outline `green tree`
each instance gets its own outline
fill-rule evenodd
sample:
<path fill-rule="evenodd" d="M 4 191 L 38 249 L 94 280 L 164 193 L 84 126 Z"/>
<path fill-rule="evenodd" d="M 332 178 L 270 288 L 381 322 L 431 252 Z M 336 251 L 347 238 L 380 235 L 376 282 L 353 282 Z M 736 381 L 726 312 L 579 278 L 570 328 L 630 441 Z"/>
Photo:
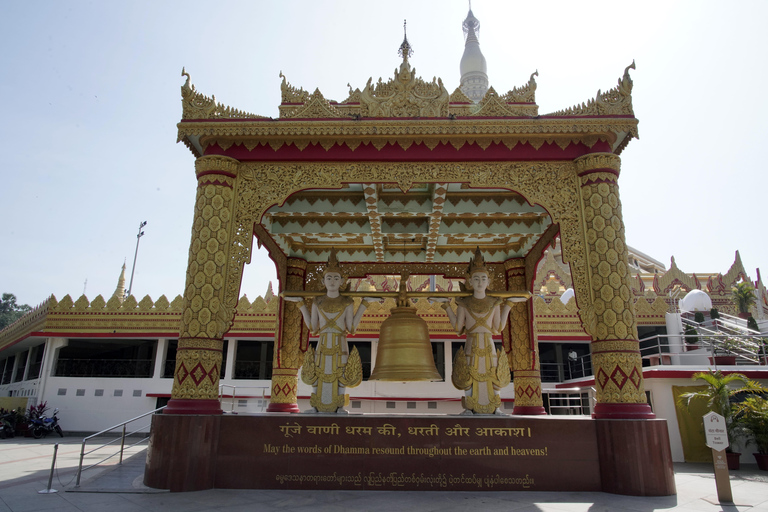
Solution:
<path fill-rule="evenodd" d="M 735 302 L 740 313 L 748 313 L 750 308 L 756 303 L 757 299 L 755 295 L 755 289 L 752 284 L 746 281 L 742 281 L 732 288 L 732 300 Z"/>
<path fill-rule="evenodd" d="M 30 306 L 25 304 L 21 305 L 17 304 L 15 295 L 11 293 L 3 293 L 0 302 L 0 329 L 2 329 L 14 322 L 26 313 L 31 310 Z"/>

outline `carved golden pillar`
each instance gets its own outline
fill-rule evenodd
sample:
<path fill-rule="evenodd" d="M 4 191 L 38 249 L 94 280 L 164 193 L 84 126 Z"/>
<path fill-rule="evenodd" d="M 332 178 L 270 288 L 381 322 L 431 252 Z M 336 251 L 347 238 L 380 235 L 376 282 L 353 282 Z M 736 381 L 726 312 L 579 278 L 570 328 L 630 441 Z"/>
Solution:
<path fill-rule="evenodd" d="M 580 280 L 587 289 L 577 291 L 580 313 L 585 329 L 592 339 L 591 346 L 592 363 L 597 395 L 594 417 L 602 419 L 634 419 L 655 417 L 646 401 L 636 323 L 629 283 L 627 253 L 618 186 L 620 158 L 612 153 L 594 153 L 575 159 L 581 192 L 580 199 L 586 260 L 586 280 Z M 587 297 L 580 297 L 580 292 Z"/>
<path fill-rule="evenodd" d="M 289 302 L 280 297 L 279 310 L 279 324 L 277 328 L 278 336 L 276 340 L 273 366 L 270 403 L 267 412 L 299 412 L 297 401 L 298 372 L 302 362 L 303 353 L 307 350 L 308 330 L 305 326 L 300 309 L 296 303 Z M 304 290 L 307 266 L 307 261 L 296 258 L 288 258 L 287 263 L 285 283 L 281 291 L 288 290 L 296 291 Z"/>
<path fill-rule="evenodd" d="M 509 319 L 509 329 L 510 349 L 508 353 L 510 367 L 513 373 L 513 384 L 515 392 L 515 398 L 513 414 L 520 415 L 535 415 L 546 414 L 543 404 L 538 347 L 532 335 L 531 320 L 532 301 L 512 303 Z M 524 260 L 509 260 L 504 263 L 508 291 L 527 291 L 528 287 L 526 277 Z"/>
<path fill-rule="evenodd" d="M 250 244 L 236 244 L 235 207 L 235 192 L 238 162 L 228 157 L 206 156 L 196 160 L 196 171 L 198 182 L 183 308 L 177 352 L 172 395 L 165 414 L 222 414 L 218 398 L 223 336 L 231 326 L 235 312 L 244 262 L 248 257 Z"/>

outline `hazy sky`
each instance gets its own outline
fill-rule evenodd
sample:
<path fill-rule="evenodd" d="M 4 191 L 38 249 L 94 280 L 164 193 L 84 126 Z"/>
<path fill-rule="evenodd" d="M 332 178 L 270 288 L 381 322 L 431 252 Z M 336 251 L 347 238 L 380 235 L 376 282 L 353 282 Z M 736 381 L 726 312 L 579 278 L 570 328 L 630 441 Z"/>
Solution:
<path fill-rule="evenodd" d="M 4 156 L 0 186 L 0 292 L 15 292 L 20 302 L 36 306 L 50 294 L 80 296 L 85 286 L 88 298 L 112 295 L 124 260 L 130 273 L 139 222 L 148 221 L 140 247 L 134 282 L 134 295 L 172 298 L 183 291 L 195 194 L 194 157 L 182 144 L 176 144 L 176 123 L 181 119 L 181 67 L 185 66 L 198 90 L 231 107 L 277 118 L 280 99 L 280 70 L 293 85 L 311 91 L 318 87 L 327 99 L 345 100 L 349 84 L 362 88 L 369 77 L 389 79 L 398 65 L 403 19 L 408 19 L 408 37 L 415 51 L 411 63 L 425 80 L 439 75 L 450 92 L 459 85 L 459 63 L 463 49 L 461 23 L 467 14 L 467 1 L 233 1 L 203 2 L 5 1 L 0 16 L 0 96 L 3 100 L 0 146 Z M 621 195 L 628 244 L 669 265 L 671 255 L 684 272 L 727 272 L 738 249 L 753 280 L 768 248 L 764 227 L 767 176 L 761 150 L 767 134 L 766 66 L 768 2 L 614 2 L 566 1 L 531 2 L 474 0 L 472 10 L 481 23 L 480 38 L 491 85 L 501 93 L 526 83 L 531 72 L 539 70 L 536 98 L 542 114 L 573 106 L 615 86 L 625 67 L 635 59 L 633 101 L 641 135 L 622 154 Z M 265 254 L 257 253 L 245 272 L 242 292 L 252 298 L 264 293 L 275 272 Z"/>

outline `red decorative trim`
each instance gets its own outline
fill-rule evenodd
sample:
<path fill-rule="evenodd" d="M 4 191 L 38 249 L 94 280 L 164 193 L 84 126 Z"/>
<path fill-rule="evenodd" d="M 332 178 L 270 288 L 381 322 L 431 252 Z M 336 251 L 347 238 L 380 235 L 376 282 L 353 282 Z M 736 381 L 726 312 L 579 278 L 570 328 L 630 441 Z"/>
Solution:
<path fill-rule="evenodd" d="M 590 342 L 592 341 L 591 337 L 587 335 L 583 336 L 570 336 L 548 335 L 542 335 L 538 336 L 538 341 L 586 341 Z"/>
<path fill-rule="evenodd" d="M 204 171 L 196 175 L 198 179 L 204 176 L 209 175 L 221 175 L 226 176 L 232 178 L 236 178 L 237 174 L 225 171 L 209 170 L 211 171 Z"/>
<path fill-rule="evenodd" d="M 546 409 L 542 406 L 521 406 L 515 405 L 512 414 L 515 415 L 546 415 Z"/>
<path fill-rule="evenodd" d="M 633 404 L 611 403 L 599 403 L 595 405 L 594 412 L 592 416 L 595 419 L 654 419 L 656 416 L 652 411 L 648 404 Z"/>
<path fill-rule="evenodd" d="M 146 393 L 145 395 L 146 397 L 163 398 L 170 398 L 172 395 L 169 393 Z"/>
<path fill-rule="evenodd" d="M 30 336 L 51 337 L 76 338 L 74 337 L 83 338 L 170 338 L 174 339 L 179 337 L 179 331 L 169 333 L 167 332 L 162 333 L 152 332 L 140 332 L 130 333 L 126 332 L 122 333 L 92 333 L 70 332 L 41 332 L 31 333 Z"/>
<path fill-rule="evenodd" d="M 537 150 L 529 143 L 518 143 L 511 150 L 502 143 L 492 143 L 484 150 L 477 143 L 465 144 L 458 150 L 449 143 L 440 143 L 431 150 L 422 142 L 412 144 L 408 149 L 403 149 L 398 143 L 387 143 L 379 151 L 370 143 L 360 144 L 354 151 L 344 144 L 336 144 L 327 150 L 318 143 L 309 144 L 301 151 L 293 144 L 284 145 L 274 151 L 270 145 L 258 145 L 249 150 L 242 144 L 234 144 L 226 150 L 215 144 L 206 147 L 204 155 L 228 156 L 241 161 L 335 161 L 339 162 L 362 161 L 416 162 L 479 161 L 490 162 L 499 161 L 572 160 L 593 152 L 607 152 L 611 149 L 609 143 L 600 141 L 590 148 L 582 143 L 575 144 L 571 143 L 563 150 L 555 143 L 545 143 Z"/>
<path fill-rule="evenodd" d="M 189 415 L 217 415 L 224 414 L 217 399 L 173 399 L 172 397 L 163 413 L 164 414 Z"/>
<path fill-rule="evenodd" d="M 598 168 L 596 169 L 592 169 L 583 171 L 577 175 L 582 178 L 583 176 L 595 173 L 609 173 L 613 174 L 619 178 L 619 172 L 614 169 L 610 168 Z M 590 185 L 589 184 L 609 182 L 603 179 L 597 179 L 599 180 L 589 181 L 582 186 Z M 608 183 L 614 183 L 613 181 Z"/>
<path fill-rule="evenodd" d="M 299 413 L 300 411 L 298 404 L 292 403 L 270 403 L 267 408 L 267 412 L 288 413 Z"/>
<path fill-rule="evenodd" d="M 693 374 L 703 371 L 703 369 L 699 368 L 694 370 L 646 370 L 642 373 L 645 379 L 654 378 L 683 379 L 690 380 Z M 721 370 L 724 375 L 735 373 L 740 373 L 751 379 L 768 379 L 768 369 L 762 370 L 743 370 L 739 369 L 738 371 Z"/>
<path fill-rule="evenodd" d="M 197 347 L 177 347 L 177 351 L 196 350 L 208 351 L 217 352 L 221 352 L 224 350 L 222 349 L 205 348 Z"/>
<path fill-rule="evenodd" d="M 202 180 L 198 182 L 198 188 L 209 185 L 222 186 L 223 186 L 227 188 L 234 188 L 231 184 L 217 180 Z"/>

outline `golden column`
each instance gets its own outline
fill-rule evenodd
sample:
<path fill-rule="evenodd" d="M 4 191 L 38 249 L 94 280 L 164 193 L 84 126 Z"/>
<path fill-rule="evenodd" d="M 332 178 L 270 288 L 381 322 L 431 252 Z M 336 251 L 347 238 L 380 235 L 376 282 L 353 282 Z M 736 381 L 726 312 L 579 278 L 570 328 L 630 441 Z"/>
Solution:
<path fill-rule="evenodd" d="M 171 399 L 165 414 L 222 414 L 218 397 L 224 335 L 231 327 L 238 298 L 244 255 L 250 249 L 233 243 L 235 238 L 235 193 L 239 161 L 227 157 L 205 156 L 196 160 L 196 172 L 198 183 L 182 316 Z"/>
<path fill-rule="evenodd" d="M 633 300 L 630 292 L 627 250 L 618 187 L 620 159 L 613 153 L 592 153 L 575 160 L 581 192 L 580 197 L 586 264 L 586 290 L 577 290 L 581 318 L 586 331 L 592 338 L 591 347 L 592 363 L 597 395 L 594 417 L 601 419 L 635 419 L 655 417 L 646 401 Z M 579 292 L 587 297 L 580 297 Z"/>
<path fill-rule="evenodd" d="M 513 375 L 513 384 L 515 392 L 515 398 L 513 414 L 520 415 L 533 415 L 546 414 L 543 404 L 538 347 L 532 335 L 531 322 L 532 300 L 512 304 L 509 319 L 509 337 L 510 341 L 509 362 Z M 528 291 L 524 260 L 517 259 L 505 261 L 505 269 L 508 291 Z"/>
<path fill-rule="evenodd" d="M 273 362 L 270 403 L 267 412 L 299 412 L 297 400 L 298 372 L 302 362 L 303 354 L 307 350 L 308 335 L 298 303 L 286 301 L 280 296 L 277 337 Z M 286 265 L 286 277 L 281 291 L 288 290 L 295 291 L 304 290 L 307 267 L 307 263 L 304 259 L 288 258 Z"/>

